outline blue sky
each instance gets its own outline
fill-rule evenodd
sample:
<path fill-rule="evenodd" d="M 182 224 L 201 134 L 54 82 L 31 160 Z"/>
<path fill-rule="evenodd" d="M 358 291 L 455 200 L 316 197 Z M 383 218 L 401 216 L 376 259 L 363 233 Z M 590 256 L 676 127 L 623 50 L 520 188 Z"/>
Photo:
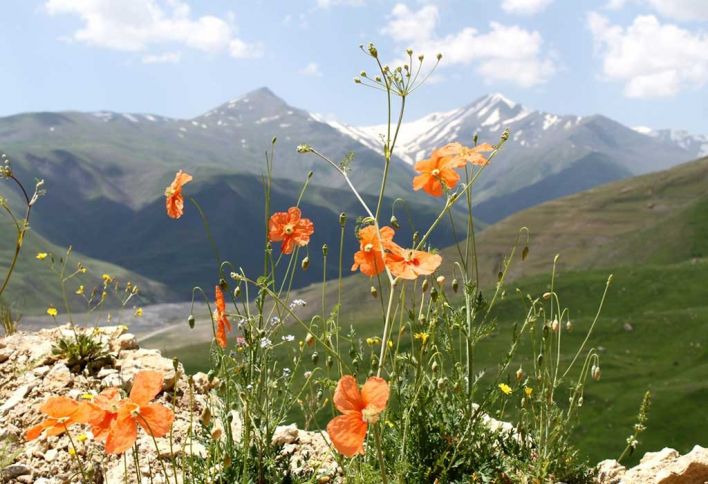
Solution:
<path fill-rule="evenodd" d="M 144 112 L 179 117 L 193 117 L 254 88 L 267 86 L 293 105 L 355 125 L 381 123 L 384 112 L 377 92 L 353 84 L 352 78 L 364 69 L 372 73 L 374 65 L 357 47 L 374 40 L 384 58 L 394 62 L 408 46 L 425 53 L 430 60 L 439 49 L 445 56 L 432 81 L 411 97 L 408 119 L 465 105 L 486 92 L 499 92 L 532 108 L 563 114 L 604 114 L 630 126 L 670 127 L 708 134 L 708 0 L 451 0 L 398 2 L 379 0 L 290 0 L 286 1 L 186 0 L 3 0 L 0 13 L 1 116 L 28 111 L 62 110 Z"/>

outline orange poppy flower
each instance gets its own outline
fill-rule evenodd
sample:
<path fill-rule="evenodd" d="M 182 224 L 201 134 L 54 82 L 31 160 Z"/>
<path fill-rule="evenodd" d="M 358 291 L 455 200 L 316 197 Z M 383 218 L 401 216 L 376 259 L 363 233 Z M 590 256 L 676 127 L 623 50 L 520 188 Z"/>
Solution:
<path fill-rule="evenodd" d="M 184 205 L 184 201 L 182 193 L 182 187 L 193 179 L 191 175 L 179 169 L 172 183 L 165 189 L 166 204 L 166 208 L 168 216 L 174 219 L 178 219 L 183 215 Z"/>
<path fill-rule="evenodd" d="M 369 225 L 359 230 L 358 234 L 360 243 L 360 250 L 354 254 L 354 263 L 351 270 L 354 271 L 360 269 L 362 273 L 371 277 L 375 276 L 385 270 L 384 256 L 382 252 L 382 243 L 384 250 L 390 242 L 391 243 L 395 232 L 392 228 L 387 226 L 380 229 L 380 239 L 376 232 L 376 227 L 373 225 Z"/>
<path fill-rule="evenodd" d="M 449 189 L 454 188 L 460 179 L 460 175 L 453 169 L 463 165 L 458 159 L 443 155 L 440 150 L 434 150 L 430 159 L 417 162 L 414 169 L 421 174 L 414 177 L 413 182 L 413 188 L 416 192 L 421 189 L 432 196 L 441 196 L 443 192 L 443 183 Z"/>
<path fill-rule="evenodd" d="M 311 236 L 314 232 L 314 225 L 310 219 L 301 218 L 301 210 L 296 207 L 290 207 L 287 212 L 277 212 L 272 215 L 269 222 L 269 240 L 273 242 L 282 241 L 281 250 L 283 254 L 291 254 L 296 244 L 301 247 L 308 244 Z"/>
<path fill-rule="evenodd" d="M 410 249 L 404 249 L 393 243 L 390 250 L 386 257 L 386 263 L 393 275 L 402 279 L 412 280 L 421 275 L 430 275 L 439 267 L 442 261 L 442 257 L 438 254 L 432 254 L 428 252 Z"/>
<path fill-rule="evenodd" d="M 96 440 L 105 440 L 110 429 L 117 416 L 118 410 L 121 400 L 120 392 L 118 388 L 108 388 L 104 390 L 91 401 L 86 404 L 90 409 L 87 422 L 91 427 L 91 431 Z"/>
<path fill-rule="evenodd" d="M 355 377 L 346 374 L 338 381 L 333 400 L 336 407 L 343 415 L 338 416 L 331 420 L 327 426 L 329 436 L 335 448 L 346 457 L 351 457 L 355 455 L 364 453 L 363 444 L 368 428 L 368 424 L 377 422 L 380 414 L 385 409 L 389 396 L 389 385 L 380 377 L 370 377 L 363 386 L 360 393 Z"/>
<path fill-rule="evenodd" d="M 451 143 L 446 145 L 438 150 L 441 156 L 448 157 L 454 162 L 460 164 L 457 166 L 464 166 L 465 163 L 469 163 L 480 166 L 484 166 L 488 164 L 489 160 L 481 153 L 495 150 L 493 146 L 487 143 L 480 144 L 474 147 L 467 147 L 459 143 Z"/>
<path fill-rule="evenodd" d="M 137 426 L 140 425 L 149 434 L 155 437 L 162 437 L 169 432 L 174 420 L 174 412 L 160 404 L 149 403 L 162 390 L 163 380 L 162 372 L 146 370 L 136 374 L 129 397 L 120 401 L 115 419 L 111 425 L 106 438 L 105 451 L 109 453 L 123 453 L 133 445 L 137 438 Z"/>
<path fill-rule="evenodd" d="M 231 331 L 231 325 L 227 318 L 224 297 L 221 287 L 218 285 L 215 286 L 215 303 L 216 307 L 215 316 L 217 327 L 215 339 L 221 348 L 226 348 L 227 344 L 227 338 L 226 334 Z"/>
<path fill-rule="evenodd" d="M 85 423 L 87 416 L 87 407 L 73 399 L 63 396 L 55 396 L 47 399 L 39 408 L 40 412 L 48 416 L 46 420 L 39 424 L 28 429 L 25 433 L 25 439 L 29 441 L 36 439 L 46 430 L 46 436 L 56 436 L 66 432 L 69 426 L 79 423 Z"/>

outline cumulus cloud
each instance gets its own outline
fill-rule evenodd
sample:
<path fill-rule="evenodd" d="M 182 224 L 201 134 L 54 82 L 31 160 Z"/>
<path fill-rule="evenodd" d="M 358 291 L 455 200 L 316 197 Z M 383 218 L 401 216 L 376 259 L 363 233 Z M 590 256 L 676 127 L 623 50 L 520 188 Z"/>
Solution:
<path fill-rule="evenodd" d="M 410 46 L 418 53 L 424 53 L 428 58 L 440 53 L 444 54 L 443 65 L 474 65 L 476 70 L 487 82 L 504 81 L 524 87 L 530 87 L 547 81 L 557 70 L 552 58 L 542 52 L 543 40 L 539 32 L 526 30 L 518 26 L 508 26 L 495 22 L 491 22 L 489 31 L 483 33 L 471 26 L 454 33 L 439 37 L 435 32 L 439 21 L 439 12 L 436 6 L 428 5 L 415 12 L 403 4 L 397 4 L 392 10 L 388 24 L 382 31 L 397 43 L 406 47 Z"/>
<path fill-rule="evenodd" d="M 619 9 L 629 3 L 636 4 L 642 4 L 650 7 L 660 14 L 677 20 L 688 21 L 694 20 L 703 21 L 708 21 L 708 1 L 704 0 L 609 0 L 606 7 L 610 9 Z"/>
<path fill-rule="evenodd" d="M 142 62 L 146 64 L 174 63 L 178 63 L 181 58 L 181 52 L 167 52 L 160 54 L 147 54 L 142 57 Z"/>
<path fill-rule="evenodd" d="M 305 76 L 316 77 L 321 77 L 322 73 L 318 64 L 314 62 L 310 62 L 304 67 L 298 71 L 298 73 Z"/>
<path fill-rule="evenodd" d="M 505 12 L 522 15 L 532 15 L 540 12 L 553 2 L 553 0 L 503 0 L 501 7 Z"/>
<path fill-rule="evenodd" d="M 607 79 L 624 82 L 624 92 L 627 97 L 643 98 L 672 96 L 686 88 L 703 86 L 708 80 L 708 34 L 683 29 L 671 24 L 663 24 L 653 15 L 637 16 L 629 27 L 614 25 L 605 17 L 595 12 L 589 12 L 587 19 L 598 53 L 602 59 L 603 72 Z"/>
<path fill-rule="evenodd" d="M 83 26 L 72 34 L 71 40 L 89 45 L 122 51 L 135 52 L 145 51 L 156 45 L 177 45 L 209 53 L 227 52 L 233 57 L 239 58 L 258 57 L 263 53 L 260 45 L 250 44 L 236 37 L 231 23 L 218 17 L 209 15 L 194 18 L 188 4 L 178 0 L 46 0 L 44 6 L 49 15 L 70 14 L 80 17 L 83 22 Z"/>

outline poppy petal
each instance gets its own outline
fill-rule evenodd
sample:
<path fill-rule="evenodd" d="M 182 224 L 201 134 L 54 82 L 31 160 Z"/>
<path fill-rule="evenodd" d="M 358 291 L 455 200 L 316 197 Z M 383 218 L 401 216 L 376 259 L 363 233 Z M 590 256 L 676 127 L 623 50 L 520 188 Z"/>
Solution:
<path fill-rule="evenodd" d="M 362 388 L 361 393 L 365 406 L 374 406 L 381 410 L 385 409 L 389 396 L 389 392 L 390 392 L 388 383 L 383 379 L 379 377 L 370 377 L 365 383 Z"/>
<path fill-rule="evenodd" d="M 39 410 L 50 417 L 57 418 L 63 418 L 72 415 L 78 408 L 79 404 L 76 400 L 63 396 L 49 397 L 40 407 Z"/>
<path fill-rule="evenodd" d="M 139 417 L 137 417 L 137 421 L 147 432 L 155 437 L 161 437 L 170 432 L 174 419 L 174 412 L 161 404 L 153 403 L 141 407 Z"/>
<path fill-rule="evenodd" d="M 355 378 L 350 375 L 344 375 L 339 381 L 336 388 L 333 399 L 335 406 L 340 412 L 345 413 L 355 411 L 359 411 L 365 407 Z"/>
<path fill-rule="evenodd" d="M 127 406 L 120 409 L 117 417 L 112 423 L 106 438 L 105 449 L 106 453 L 113 454 L 117 454 L 122 453 L 129 449 L 135 442 L 137 438 L 137 426 L 133 418 L 130 413 L 130 409 Z"/>
<path fill-rule="evenodd" d="M 35 439 L 39 437 L 46 426 L 46 422 L 43 422 L 28 429 L 24 434 L 25 440 L 30 441 Z"/>
<path fill-rule="evenodd" d="M 365 439 L 368 425 L 362 419 L 362 415 L 358 412 L 353 412 L 333 418 L 327 426 L 327 431 L 334 447 L 342 454 L 347 457 L 351 457 L 357 454 L 364 454 L 363 443 Z"/>
<path fill-rule="evenodd" d="M 130 394 L 130 400 L 140 406 L 147 404 L 159 394 L 163 387 L 163 375 L 159 372 L 151 370 L 145 370 L 137 373 L 134 379 L 132 388 Z"/>

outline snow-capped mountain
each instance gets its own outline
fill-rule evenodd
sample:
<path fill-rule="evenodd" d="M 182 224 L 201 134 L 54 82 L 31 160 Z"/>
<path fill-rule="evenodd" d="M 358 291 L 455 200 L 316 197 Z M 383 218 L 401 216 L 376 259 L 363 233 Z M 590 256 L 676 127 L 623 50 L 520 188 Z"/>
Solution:
<path fill-rule="evenodd" d="M 497 93 L 481 97 L 465 107 L 445 112 L 434 113 L 402 125 L 395 151 L 397 156 L 411 164 L 429 156 L 434 149 L 454 141 L 469 145 L 475 133 L 481 142 L 496 143 L 505 129 L 510 129 L 511 136 L 503 151 L 489 167 L 476 188 L 476 198 L 481 207 L 477 212 L 487 221 L 492 222 L 521 209 L 549 199 L 572 193 L 617 179 L 664 169 L 699 156 L 704 152 L 701 138 L 681 136 L 674 131 L 672 135 L 638 132 L 601 115 L 583 116 L 556 114 L 530 109 Z M 373 149 L 381 151 L 386 125 L 355 127 L 330 122 L 331 127 Z"/>
<path fill-rule="evenodd" d="M 639 126 L 632 128 L 636 131 L 643 134 L 662 141 L 668 143 L 674 144 L 692 154 L 693 157 L 698 158 L 708 155 L 708 135 L 700 135 L 692 134 L 685 130 L 673 129 L 662 129 L 656 130 L 646 127 Z"/>

